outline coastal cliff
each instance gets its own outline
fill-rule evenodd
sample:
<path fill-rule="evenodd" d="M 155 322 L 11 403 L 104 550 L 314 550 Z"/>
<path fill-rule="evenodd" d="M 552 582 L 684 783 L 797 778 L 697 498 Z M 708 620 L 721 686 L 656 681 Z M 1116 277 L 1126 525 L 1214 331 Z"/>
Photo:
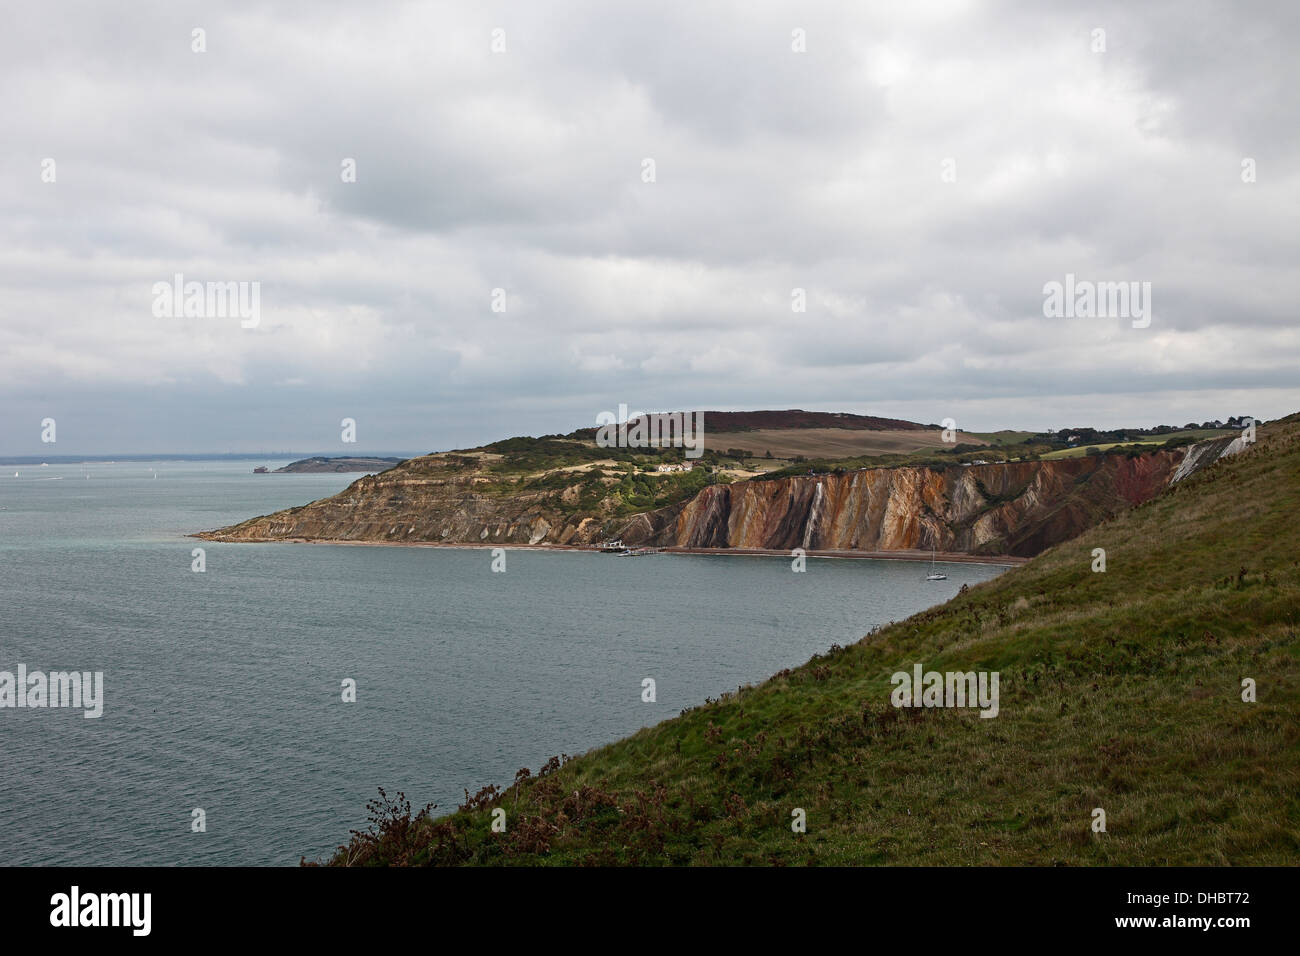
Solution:
<path fill-rule="evenodd" d="M 1237 438 L 1187 454 L 1160 452 L 1198 468 L 1148 503 L 946 601 L 754 683 L 735 687 L 618 741 L 569 758 L 562 734 L 511 782 L 502 774 L 444 817 L 414 816 L 409 800 L 391 801 L 385 792 L 367 807 L 375 827 L 359 830 L 327 862 L 333 865 L 616 866 L 1072 866 L 1295 865 L 1297 842 L 1293 823 L 1300 757 L 1300 540 L 1288 532 L 1300 510 L 1300 414 L 1260 428 L 1258 442 L 1208 469 Z M 996 720 L 977 717 L 972 699 L 938 699 L 935 710 L 898 700 L 898 680 L 921 667 L 939 675 L 999 674 Z M 1169 463 L 1121 464 L 1108 461 L 1047 461 L 1029 481 L 1049 489 L 1094 469 L 1084 485 L 1114 480 L 1116 490 L 1138 497 Z M 723 527 L 766 500 L 769 506 L 808 484 L 803 478 L 780 489 L 709 489 L 696 511 L 732 504 Z M 940 503 L 940 487 L 990 488 L 990 471 L 915 491 Z M 1113 805 L 1111 833 L 1091 832 L 1089 813 L 1097 802 Z M 809 833 L 790 838 L 791 807 L 803 810 Z M 1105 548 L 1112 572 L 1094 573 L 1097 548 Z M 1025 478 L 1018 462 L 1007 472 L 1010 492 Z M 505 833 L 491 827 L 503 811 L 514 821 Z M 862 476 L 855 489 L 896 479 Z M 823 505 L 836 495 L 823 481 Z"/>
<path fill-rule="evenodd" d="M 965 466 L 872 468 L 839 473 L 707 485 L 686 501 L 630 515 L 619 513 L 618 476 L 598 471 L 553 473 L 540 490 L 515 491 L 509 480 L 491 476 L 472 458 L 435 455 L 412 459 L 382 474 L 364 477 L 336 496 L 197 536 L 218 541 L 324 540 L 357 542 L 588 545 L 609 537 L 621 537 L 628 545 L 660 547 L 890 551 L 916 549 L 984 555 L 1032 556 L 1152 497 L 1172 482 L 1238 449 L 1239 442 L 1213 442 L 1137 455 L 1120 454 Z"/>
<path fill-rule="evenodd" d="M 914 549 L 1027 556 L 1072 537 L 1098 521 L 1150 499 L 1164 487 L 1182 457 L 1179 452 L 1159 452 L 1138 457 L 1112 456 L 946 468 L 894 468 L 708 487 L 682 509 L 671 528 L 655 537 L 655 544 L 703 547 L 880 551 Z"/>

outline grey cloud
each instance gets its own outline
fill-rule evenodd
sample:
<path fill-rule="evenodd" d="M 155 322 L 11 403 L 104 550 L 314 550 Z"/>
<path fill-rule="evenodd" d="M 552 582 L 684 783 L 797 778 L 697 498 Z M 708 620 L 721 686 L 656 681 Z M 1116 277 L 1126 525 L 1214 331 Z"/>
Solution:
<path fill-rule="evenodd" d="M 118 10 L 89 2 L 18 9 L 0 40 L 0 124 L 0 403 L 0 452 L 30 453 L 35 421 L 59 407 L 61 442 L 91 451 L 317 448 L 338 406 L 357 407 L 380 450 L 462 446 L 517 432 L 569 430 L 622 401 L 649 407 L 815 407 L 936 420 L 951 414 L 968 427 L 1036 427 L 1049 410 L 1077 423 L 1141 423 L 1295 411 L 1297 245 L 1296 10 L 1290 3 L 1104 3 L 1056 10 L 1021 2 L 891 6 L 885 12 L 836 3 L 613 6 L 574 1 L 538 6 L 145 3 Z M 1042 317 L 1042 285 L 1072 272 L 1082 279 L 1152 281 L 1157 317 L 1146 331 L 1120 320 L 1058 321 Z M 264 316 L 256 331 L 218 320 L 159 320 L 149 312 L 150 286 L 179 272 L 197 280 L 261 282 Z M 190 52 L 190 29 L 207 29 L 208 53 Z M 808 312 L 790 312 L 791 288 L 807 289 Z M 492 28 L 506 29 L 508 53 L 490 53 Z M 358 183 L 339 181 L 344 157 L 357 159 Z M 58 183 L 39 181 L 43 158 L 57 160 Z M 1088 49 L 1093 27 L 1107 30 L 1106 54 Z M 492 289 L 507 289 L 508 312 L 489 310 Z M 1258 182 L 1241 182 L 1242 158 L 1258 161 Z M 642 158 L 656 159 L 657 182 L 640 182 Z M 806 29 L 808 52 L 790 51 L 792 29 Z M 957 182 L 940 179 L 946 158 L 956 160 Z"/>

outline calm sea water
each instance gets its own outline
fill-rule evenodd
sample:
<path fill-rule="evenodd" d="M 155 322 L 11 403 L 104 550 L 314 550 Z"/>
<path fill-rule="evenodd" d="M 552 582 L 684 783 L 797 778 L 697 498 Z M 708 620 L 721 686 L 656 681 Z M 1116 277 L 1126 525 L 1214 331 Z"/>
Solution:
<path fill-rule="evenodd" d="M 326 854 L 364 822 L 364 805 L 380 786 L 447 809 L 485 783 L 506 784 L 523 765 L 535 769 L 554 753 L 576 754 L 677 714 L 681 709 L 799 663 L 832 644 L 853 642 L 874 625 L 905 617 L 1001 571 L 989 565 L 948 565 L 948 582 L 925 583 L 923 562 L 809 560 L 806 574 L 793 574 L 786 559 L 671 555 L 625 559 L 586 553 L 509 551 L 506 573 L 493 573 L 487 550 L 303 545 L 225 545 L 185 538 L 186 534 L 333 494 L 355 475 L 252 475 L 253 461 L 22 466 L 0 470 L 0 669 L 104 671 L 104 716 L 88 720 L 75 710 L 0 709 L 0 864 L 289 864 Z M 191 550 L 206 548 L 206 573 L 191 572 Z M 657 681 L 657 703 L 641 702 L 641 681 Z M 192 809 L 206 811 L 206 833 L 190 832 Z M 341 702 L 341 681 L 357 683 L 357 703 Z"/>

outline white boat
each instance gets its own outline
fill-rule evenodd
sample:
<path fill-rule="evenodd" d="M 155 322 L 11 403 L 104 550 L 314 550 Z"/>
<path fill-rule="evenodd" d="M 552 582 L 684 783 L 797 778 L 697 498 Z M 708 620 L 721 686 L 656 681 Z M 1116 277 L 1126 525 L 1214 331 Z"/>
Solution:
<path fill-rule="evenodd" d="M 936 581 L 947 580 L 947 574 L 937 570 L 935 563 L 935 552 L 932 551 L 932 564 L 931 571 L 925 578 L 926 581 Z"/>

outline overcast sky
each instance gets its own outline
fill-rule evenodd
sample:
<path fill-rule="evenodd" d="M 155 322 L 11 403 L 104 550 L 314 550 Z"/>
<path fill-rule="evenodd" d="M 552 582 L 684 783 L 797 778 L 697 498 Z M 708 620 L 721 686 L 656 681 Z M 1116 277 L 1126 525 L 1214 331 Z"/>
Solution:
<path fill-rule="evenodd" d="M 421 3 L 53 2 L 10 5 L 0 35 L 0 454 L 301 450 L 434 450 L 593 425 L 600 410 L 797 408 L 879 414 L 977 429 L 1175 423 L 1249 413 L 1269 419 L 1300 409 L 1300 332 L 1297 328 L 1300 197 L 1300 3 L 1065 3 L 959 2 Z M 1079 280 L 1151 282 L 1151 325 L 1114 317 L 1045 318 L 1043 286 L 1073 273 Z M 238 317 L 158 317 L 153 287 L 180 272 L 188 281 L 260 283 L 259 325 L 244 329 Z M 357 420 L 357 444 L 340 443 L 342 418 Z M 41 444 L 44 418 L 56 419 L 57 445 Z M 793 289 L 806 289 L 806 312 L 792 312 Z M 493 311 L 493 289 L 505 289 L 505 312 Z"/>

